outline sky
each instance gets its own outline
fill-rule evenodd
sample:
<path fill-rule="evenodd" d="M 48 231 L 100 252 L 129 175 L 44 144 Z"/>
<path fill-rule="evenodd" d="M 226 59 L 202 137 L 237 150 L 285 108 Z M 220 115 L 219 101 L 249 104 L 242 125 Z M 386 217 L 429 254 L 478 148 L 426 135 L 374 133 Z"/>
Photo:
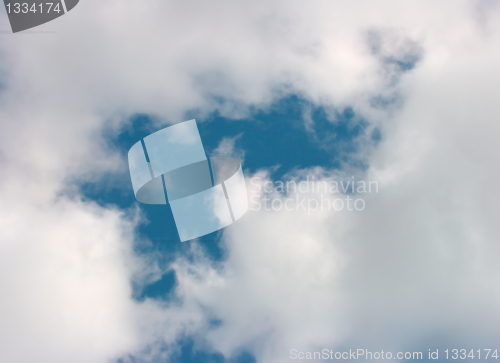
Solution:
<path fill-rule="evenodd" d="M 234 1 L 81 0 L 71 12 L 29 31 L 11 34 L 6 11 L 0 9 L 0 361 L 8 363 L 40 362 L 83 363 L 189 362 L 276 363 L 299 361 L 298 353 L 366 349 L 373 352 L 424 352 L 439 350 L 439 361 L 446 360 L 445 349 L 481 350 L 500 349 L 500 291 L 499 166 L 500 62 L 500 2 L 492 0 L 406 1 Z M 165 127 L 195 118 L 207 156 L 232 156 L 242 163 L 251 207 L 244 217 L 222 230 L 181 244 L 170 209 L 136 202 L 128 169 L 127 152 L 138 140 Z M 328 186 L 375 182 L 372 192 L 352 190 L 324 193 L 313 187 L 322 181 Z M 311 201 L 331 201 L 361 198 L 363 208 L 309 208 Z M 305 192 L 279 189 L 280 182 L 313 186 Z M 306 197 L 306 209 L 297 203 Z"/>

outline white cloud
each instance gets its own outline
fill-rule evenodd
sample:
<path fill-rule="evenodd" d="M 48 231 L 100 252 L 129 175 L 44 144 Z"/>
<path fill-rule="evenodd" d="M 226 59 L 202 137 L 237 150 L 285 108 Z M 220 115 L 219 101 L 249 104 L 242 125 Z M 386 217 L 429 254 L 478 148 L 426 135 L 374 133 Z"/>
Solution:
<path fill-rule="evenodd" d="M 241 162 L 244 162 L 245 155 L 245 151 L 243 149 L 235 147 L 236 141 L 241 138 L 243 134 L 241 133 L 233 137 L 224 137 L 219 143 L 218 147 L 213 150 L 213 156 L 222 157 L 232 157 L 237 159 Z"/>
<path fill-rule="evenodd" d="M 0 322 L 0 357 L 3 362 L 104 362 L 133 351 L 147 359 L 149 346 L 156 353 L 164 340 L 168 346 L 181 331 L 201 336 L 214 348 L 230 355 L 245 346 L 264 362 L 287 360 L 289 349 L 337 348 L 340 344 L 377 350 L 431 348 L 423 345 L 447 339 L 457 346 L 493 346 L 498 339 L 498 254 L 498 165 L 497 129 L 500 46 L 497 8 L 466 1 L 432 2 L 356 1 L 341 6 L 328 2 L 191 2 L 86 0 L 67 15 L 40 28 L 57 30 L 55 34 L 0 35 L 2 84 L 6 85 L 0 96 L 0 260 Z M 380 193 L 367 196 L 367 209 L 358 213 L 254 211 L 227 229 L 224 236 L 229 260 L 215 268 L 199 252 L 194 262 L 180 257 L 173 266 L 178 275 L 179 302 L 168 307 L 151 301 L 133 302 L 129 282 L 137 274 L 158 273 L 132 254 L 133 226 L 138 222 L 126 213 L 63 196 L 74 178 L 94 178 L 103 172 L 124 170 L 117 156 L 107 148 L 100 135 L 104 128 L 118 129 L 130 113 L 148 112 L 164 123 L 178 122 L 193 107 L 203 116 L 216 108 L 227 117 L 244 117 L 249 106 L 265 107 L 287 92 L 295 92 L 316 103 L 332 107 L 352 106 L 384 131 L 379 150 L 362 155 L 371 165 L 364 177 L 379 181 Z M 418 50 L 424 56 L 416 68 L 402 77 L 386 60 L 392 56 L 404 60 Z M 396 92 L 405 100 L 387 111 L 370 107 L 370 98 L 380 95 L 389 97 Z M 381 37 L 382 50 L 375 53 L 367 42 L 370 33 Z M 214 317 L 223 321 L 219 328 L 208 328 L 207 319 Z M 217 149 L 225 152 L 232 149 L 231 139 Z"/>

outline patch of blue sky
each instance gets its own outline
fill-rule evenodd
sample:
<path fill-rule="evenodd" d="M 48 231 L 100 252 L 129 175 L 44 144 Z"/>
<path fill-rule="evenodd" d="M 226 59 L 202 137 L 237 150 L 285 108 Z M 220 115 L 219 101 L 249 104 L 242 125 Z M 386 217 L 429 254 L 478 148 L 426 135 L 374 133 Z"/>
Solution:
<path fill-rule="evenodd" d="M 194 339 L 191 337 L 185 337 L 179 342 L 180 348 L 175 354 L 170 357 L 170 362 L 187 363 L 196 363 L 200 362 L 207 363 L 255 363 L 256 361 L 254 357 L 248 352 L 241 352 L 235 356 L 227 359 L 220 353 L 211 352 L 205 349 L 197 349 Z"/>
<path fill-rule="evenodd" d="M 350 107 L 340 110 L 335 110 L 333 114 L 328 112 L 322 107 L 316 107 L 309 102 L 296 96 L 291 96 L 280 100 L 267 111 L 255 110 L 250 118 L 245 120 L 233 120 L 222 117 L 216 112 L 199 124 L 200 131 L 205 148 L 210 155 L 224 137 L 232 137 L 242 134 L 237 140 L 235 146 L 245 151 L 244 170 L 252 173 L 259 169 L 280 166 L 272 174 L 272 178 L 279 178 L 292 170 L 318 166 L 331 169 L 340 168 L 357 149 L 355 141 L 367 132 L 368 121 L 356 115 Z M 312 123 L 308 129 L 304 120 L 304 113 L 309 110 Z M 375 144 L 380 138 L 380 131 L 376 129 L 371 139 Z M 193 114 L 187 114 L 188 119 Z M 357 165 L 363 168 L 367 165 Z"/>
<path fill-rule="evenodd" d="M 224 357 L 221 353 L 211 351 L 206 348 L 201 347 L 201 344 L 197 344 L 194 338 L 189 336 L 184 336 L 177 341 L 175 347 L 163 347 L 163 353 L 155 357 L 148 357 L 147 362 L 159 363 L 163 363 L 167 361 L 170 363 L 255 363 L 256 361 L 255 357 L 247 351 L 242 351 L 229 358 Z M 120 359 L 115 363 L 123 363 L 127 362 L 136 363 L 142 363 L 145 361 L 133 356 L 128 356 L 127 359 Z M 165 358 L 167 354 L 169 358 Z"/>
<path fill-rule="evenodd" d="M 267 110 L 255 110 L 249 119 L 235 120 L 224 118 L 215 112 L 197 123 L 205 150 L 210 157 L 223 139 L 241 135 L 236 141 L 236 147 L 245 150 L 244 171 L 252 173 L 262 168 L 273 169 L 271 177 L 278 179 L 292 170 L 319 166 L 330 169 L 340 168 L 343 163 L 349 161 L 349 156 L 356 153 L 359 137 L 375 144 L 380 140 L 380 131 L 376 129 L 367 137 L 368 121 L 357 115 L 349 108 L 327 112 L 323 107 L 317 107 L 307 101 L 296 96 L 291 96 L 280 100 Z M 178 254 L 189 255 L 189 243 L 181 243 L 177 231 L 170 205 L 151 205 L 138 203 L 146 221 L 138 226 L 135 250 L 136 254 L 147 254 L 156 258 L 159 265 L 164 271 L 168 271 L 168 265 Z M 114 205 L 124 210 L 133 207 L 137 202 L 134 196 L 128 172 L 117 174 L 105 174 L 100 180 L 80 184 L 80 190 L 83 196 L 102 205 Z M 108 142 L 126 161 L 129 149 L 138 141 L 158 130 L 154 119 L 147 115 L 137 114 L 126 123 L 118 134 L 109 132 L 106 136 Z M 161 279 L 148 286 L 134 286 L 134 297 L 139 300 L 146 298 L 163 299 L 169 296 L 175 285 L 175 277 L 172 272 L 167 272 Z M 208 257 L 215 262 L 224 261 L 225 252 L 220 242 L 221 230 L 199 238 Z M 311 121 L 306 128 L 304 117 L 306 110 Z M 366 165 L 359 164 L 355 166 L 365 169 Z M 189 112 L 185 120 L 191 118 Z M 272 168 L 279 165 L 277 169 Z"/>
<path fill-rule="evenodd" d="M 154 282 L 147 285 L 133 286 L 133 289 L 135 293 L 134 300 L 142 302 L 147 298 L 151 299 L 167 301 L 172 301 L 173 299 L 172 295 L 174 291 L 176 284 L 176 276 L 174 271 L 170 271 L 163 274 L 160 279 Z"/>

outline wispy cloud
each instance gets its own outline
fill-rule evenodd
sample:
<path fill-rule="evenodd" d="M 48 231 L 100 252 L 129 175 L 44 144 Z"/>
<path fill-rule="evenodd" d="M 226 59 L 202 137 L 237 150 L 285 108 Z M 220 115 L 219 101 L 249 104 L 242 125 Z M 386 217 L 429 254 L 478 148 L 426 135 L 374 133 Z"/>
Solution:
<path fill-rule="evenodd" d="M 213 150 L 213 156 L 224 157 L 232 157 L 237 159 L 243 163 L 245 158 L 245 152 L 242 148 L 234 147 L 238 139 L 240 139 L 243 134 L 241 133 L 233 137 L 226 137 L 222 139 L 216 149 Z"/>

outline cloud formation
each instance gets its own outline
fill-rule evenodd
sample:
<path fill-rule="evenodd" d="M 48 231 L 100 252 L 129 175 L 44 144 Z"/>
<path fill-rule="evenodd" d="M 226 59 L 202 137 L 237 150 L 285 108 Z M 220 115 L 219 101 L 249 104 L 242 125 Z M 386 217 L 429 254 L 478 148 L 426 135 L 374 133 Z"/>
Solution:
<path fill-rule="evenodd" d="M 227 1 L 203 2 L 86 0 L 66 16 L 39 28 L 57 33 L 13 35 L 0 34 L 0 168 L 0 284 L 3 296 L 0 300 L 0 357 L 3 362 L 105 362 L 132 354 L 145 360 L 174 351 L 178 337 L 194 335 L 202 348 L 218 351 L 229 357 L 247 349 L 262 363 L 288 360 L 290 349 L 307 350 L 348 347 L 378 350 L 423 350 L 436 347 L 494 347 L 499 337 L 495 322 L 499 320 L 498 217 L 497 167 L 500 155 L 497 146 L 500 43 L 498 4 L 492 2 L 470 1 L 436 2 L 355 1 L 340 6 L 330 2 L 260 1 L 244 4 Z M 352 175 L 379 182 L 380 193 L 366 195 L 366 210 L 359 212 L 254 211 L 224 231 L 223 240 L 228 260 L 217 264 L 209 260 L 194 242 L 190 256 L 181 256 L 170 266 L 177 274 L 176 299 L 170 303 L 132 300 L 130 280 L 159 272 L 133 253 L 134 228 L 141 220 L 134 210 L 124 211 L 83 200 L 74 190 L 74 180 L 94 180 L 106 172 L 121 172 L 126 167 L 102 137 L 104 130 L 119 130 L 134 112 L 153 114 L 160 125 L 179 122 L 189 110 L 201 118 L 215 110 L 230 118 L 246 118 L 251 108 L 265 109 L 279 98 L 294 93 L 330 110 L 349 106 L 383 131 L 380 145 L 358 150 L 369 167 L 364 172 L 345 165 L 342 177 Z M 338 177 L 333 170 L 295 170 L 297 180 L 311 173 L 321 180 Z M 225 140 L 217 151 L 233 152 L 234 140 Z M 264 169 L 258 175 L 269 178 Z"/>

